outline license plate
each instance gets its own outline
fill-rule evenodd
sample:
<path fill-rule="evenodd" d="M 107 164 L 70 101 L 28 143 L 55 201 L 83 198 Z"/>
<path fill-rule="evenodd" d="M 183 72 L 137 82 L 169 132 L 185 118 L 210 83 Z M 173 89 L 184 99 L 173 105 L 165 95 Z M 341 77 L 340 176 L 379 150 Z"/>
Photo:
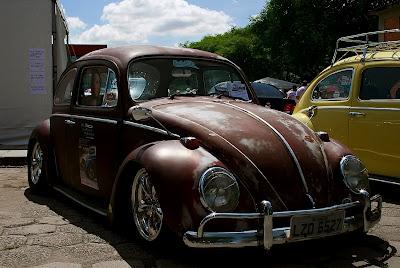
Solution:
<path fill-rule="evenodd" d="M 325 236 L 331 235 L 339 232 L 343 229 L 344 211 L 333 212 L 333 213 L 308 216 L 293 216 L 291 219 L 291 223 L 290 238 L 301 238 Z"/>

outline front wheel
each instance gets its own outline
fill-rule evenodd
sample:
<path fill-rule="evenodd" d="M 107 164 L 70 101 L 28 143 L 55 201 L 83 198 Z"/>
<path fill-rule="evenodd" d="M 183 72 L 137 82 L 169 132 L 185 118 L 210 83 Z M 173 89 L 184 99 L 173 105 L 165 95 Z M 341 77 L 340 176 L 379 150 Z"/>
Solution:
<path fill-rule="evenodd" d="M 130 206 L 130 212 L 132 213 L 132 217 L 136 227 L 137 233 L 141 239 L 148 242 L 152 242 L 160 240 L 160 236 L 162 232 L 164 214 L 161 208 L 155 188 L 147 171 L 143 168 L 136 173 L 131 185 Z"/>
<path fill-rule="evenodd" d="M 45 161 L 43 151 L 39 143 L 40 142 L 35 141 L 34 144 L 29 151 L 28 158 L 28 182 L 30 187 L 32 191 L 36 193 L 45 191 L 47 187 L 47 181 L 45 167 Z"/>

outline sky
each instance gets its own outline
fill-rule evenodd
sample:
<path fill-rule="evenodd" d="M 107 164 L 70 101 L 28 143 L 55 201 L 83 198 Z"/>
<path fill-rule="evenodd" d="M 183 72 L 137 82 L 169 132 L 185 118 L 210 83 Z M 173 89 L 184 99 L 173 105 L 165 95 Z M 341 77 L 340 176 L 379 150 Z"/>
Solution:
<path fill-rule="evenodd" d="M 251 17 L 257 15 L 265 5 L 266 0 L 59 0 L 65 14 L 69 26 L 71 44 L 105 44 L 110 47 L 123 45 L 144 44 L 171 46 L 176 46 L 187 41 L 198 41 L 206 35 L 213 35 L 223 33 L 235 26 L 242 27 L 248 24 Z"/>

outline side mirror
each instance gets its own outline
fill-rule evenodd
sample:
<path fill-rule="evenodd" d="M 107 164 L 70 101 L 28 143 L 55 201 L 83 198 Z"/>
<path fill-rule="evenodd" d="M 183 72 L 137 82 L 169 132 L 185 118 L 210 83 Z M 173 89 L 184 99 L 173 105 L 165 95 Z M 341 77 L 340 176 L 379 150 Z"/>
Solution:
<path fill-rule="evenodd" d="M 145 120 L 151 118 L 152 111 L 150 109 L 138 106 L 134 106 L 130 108 L 128 112 L 131 117 L 136 121 L 140 121 Z"/>

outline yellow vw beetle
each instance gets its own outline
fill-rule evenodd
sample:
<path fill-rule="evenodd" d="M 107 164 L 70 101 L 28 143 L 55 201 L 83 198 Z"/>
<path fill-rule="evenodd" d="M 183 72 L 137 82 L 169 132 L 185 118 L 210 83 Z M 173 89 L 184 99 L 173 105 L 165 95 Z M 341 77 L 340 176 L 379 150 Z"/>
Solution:
<path fill-rule="evenodd" d="M 331 65 L 319 74 L 310 84 L 294 110 L 293 116 L 307 125 L 314 130 L 328 132 L 329 136 L 349 146 L 358 157 L 366 164 L 372 180 L 383 181 L 400 185 L 400 41 L 370 41 L 376 39 L 391 39 L 400 35 L 400 29 L 390 30 L 373 32 L 344 37 L 338 39 L 334 56 Z"/>

